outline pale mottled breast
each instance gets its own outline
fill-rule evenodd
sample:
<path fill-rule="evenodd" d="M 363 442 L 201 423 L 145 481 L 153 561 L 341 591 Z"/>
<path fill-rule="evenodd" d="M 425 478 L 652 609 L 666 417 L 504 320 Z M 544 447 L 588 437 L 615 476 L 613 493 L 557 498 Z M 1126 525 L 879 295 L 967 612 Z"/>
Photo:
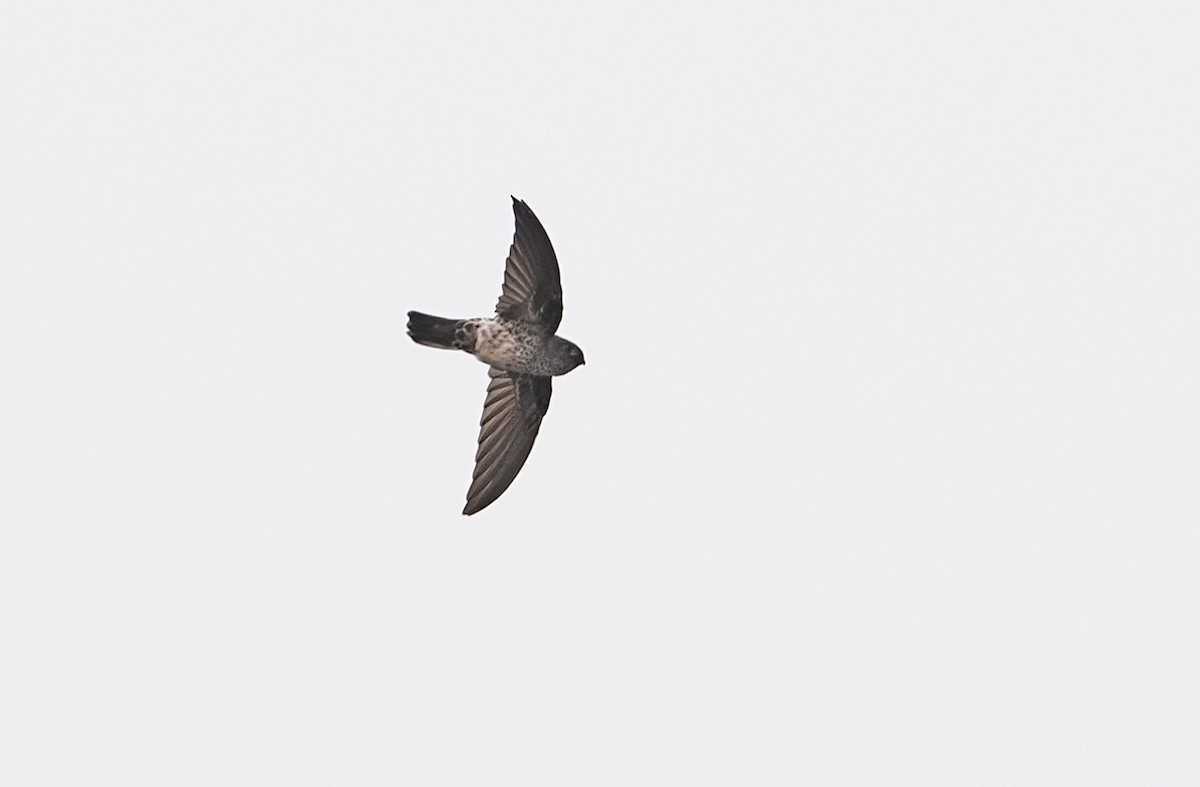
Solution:
<path fill-rule="evenodd" d="M 545 338 L 542 332 L 525 323 L 500 318 L 467 321 L 463 328 L 474 334 L 474 354 L 482 361 L 491 366 L 505 370 L 535 374 L 548 374 L 542 368 L 541 357 Z"/>

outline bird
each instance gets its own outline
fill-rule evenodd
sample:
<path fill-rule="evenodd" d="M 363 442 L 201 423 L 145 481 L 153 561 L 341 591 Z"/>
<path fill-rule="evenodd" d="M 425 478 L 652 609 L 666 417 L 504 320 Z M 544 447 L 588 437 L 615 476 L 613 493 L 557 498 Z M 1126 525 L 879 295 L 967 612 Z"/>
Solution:
<path fill-rule="evenodd" d="M 463 514 L 470 516 L 489 506 L 509 487 L 527 460 L 550 402 L 553 377 L 566 374 L 586 362 L 578 345 L 556 334 L 562 317 L 563 305 L 559 266 L 551 241 L 539 219 L 525 202 L 512 196 L 515 230 L 505 266 L 503 285 L 493 316 L 463 319 L 442 318 L 416 311 L 408 311 L 407 333 L 417 344 L 442 349 L 460 349 L 488 365 L 489 382 L 480 423 L 474 469 Z"/>

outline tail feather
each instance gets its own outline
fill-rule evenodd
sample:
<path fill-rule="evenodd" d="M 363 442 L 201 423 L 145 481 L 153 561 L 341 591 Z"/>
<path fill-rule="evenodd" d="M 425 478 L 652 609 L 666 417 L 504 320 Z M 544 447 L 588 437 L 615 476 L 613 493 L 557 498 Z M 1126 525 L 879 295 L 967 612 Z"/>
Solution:
<path fill-rule="evenodd" d="M 455 338 L 456 329 L 462 321 L 434 316 L 415 311 L 408 311 L 407 333 L 415 342 L 427 346 L 446 349 L 456 349 Z"/>

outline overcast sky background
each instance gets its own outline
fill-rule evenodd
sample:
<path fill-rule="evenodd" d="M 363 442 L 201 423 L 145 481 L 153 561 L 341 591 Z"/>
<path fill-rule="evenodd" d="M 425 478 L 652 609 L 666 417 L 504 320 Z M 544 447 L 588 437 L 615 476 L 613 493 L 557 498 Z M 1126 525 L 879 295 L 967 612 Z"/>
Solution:
<path fill-rule="evenodd" d="M 15 3 L 0 30 L 0 735 L 3 784 L 116 785 L 1195 784 L 1200 775 L 1200 483 L 1200 14 L 1193 3 L 1005 3 L 504 3 Z M 510 193 L 529 201 L 556 244 L 566 299 L 561 333 L 582 345 L 589 363 L 561 379 L 531 459 L 506 495 L 479 516 L 462 518 L 487 374 L 473 358 L 416 347 L 403 333 L 406 309 L 473 317 L 494 307 L 512 229 Z"/>

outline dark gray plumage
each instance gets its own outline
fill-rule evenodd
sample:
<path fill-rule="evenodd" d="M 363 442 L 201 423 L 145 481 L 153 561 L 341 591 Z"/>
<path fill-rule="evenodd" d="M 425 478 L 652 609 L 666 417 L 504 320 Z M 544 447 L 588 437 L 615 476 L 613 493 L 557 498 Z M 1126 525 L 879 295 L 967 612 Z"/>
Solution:
<path fill-rule="evenodd" d="M 504 281 L 494 317 L 456 320 L 409 311 L 408 333 L 419 345 L 467 351 L 489 365 L 490 381 L 481 419 L 475 467 L 463 514 L 475 514 L 496 500 L 510 486 L 529 455 L 551 398 L 551 377 L 564 374 L 585 362 L 581 349 L 555 334 L 562 317 L 562 295 L 558 263 L 548 235 L 529 206 L 513 197 L 516 230 L 506 263 Z"/>

